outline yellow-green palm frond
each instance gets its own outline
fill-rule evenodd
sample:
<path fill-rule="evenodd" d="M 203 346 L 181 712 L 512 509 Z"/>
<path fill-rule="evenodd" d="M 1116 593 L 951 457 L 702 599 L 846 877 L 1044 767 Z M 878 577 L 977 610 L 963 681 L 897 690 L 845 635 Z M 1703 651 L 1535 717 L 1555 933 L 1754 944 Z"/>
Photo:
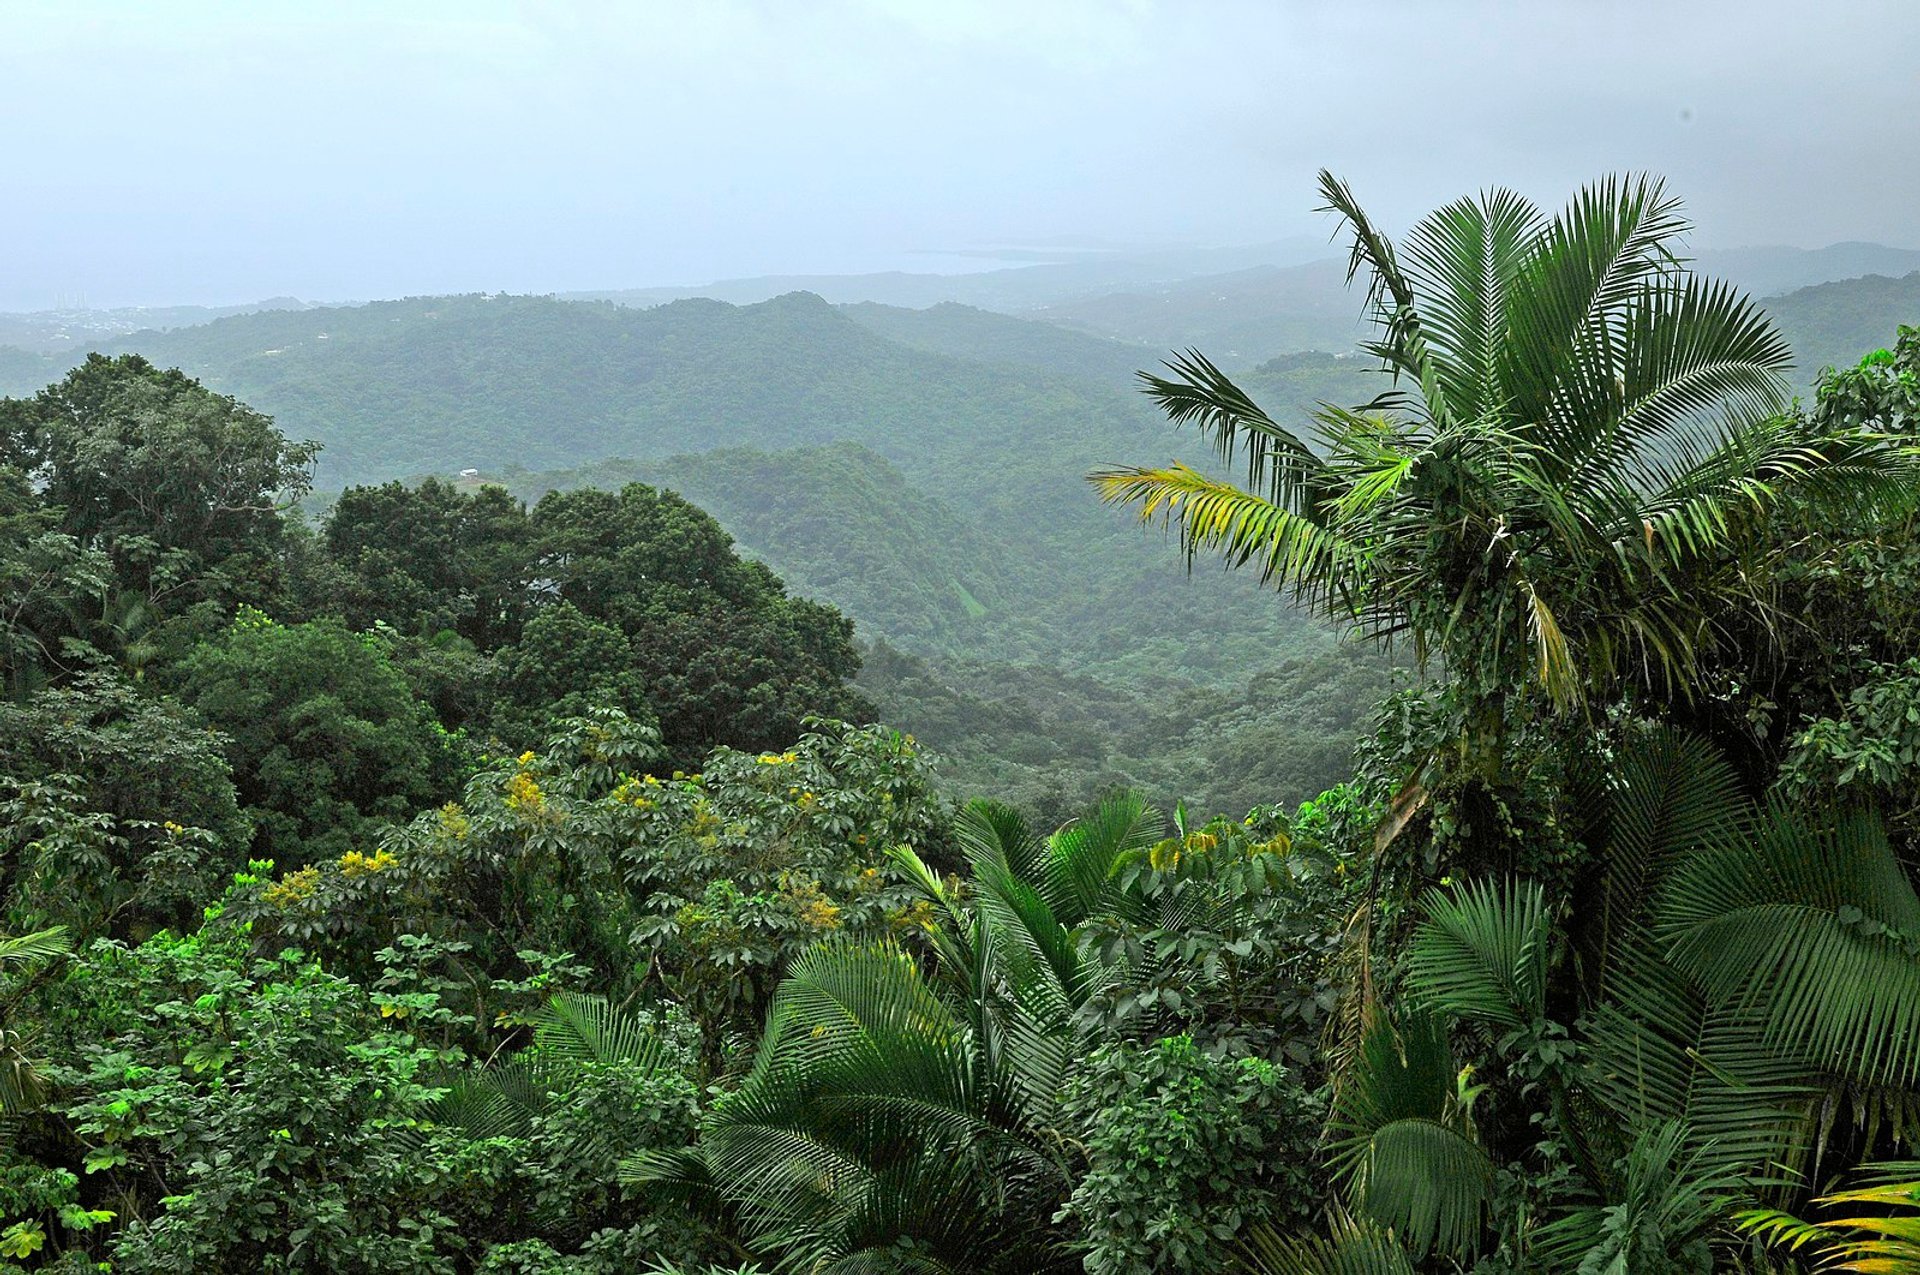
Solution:
<path fill-rule="evenodd" d="M 1143 520 L 1177 525 L 1190 562 L 1200 551 L 1217 552 L 1234 568 L 1257 562 L 1264 583 L 1276 583 L 1310 602 L 1326 603 L 1339 592 L 1351 550 L 1334 529 L 1236 486 L 1177 463 L 1165 469 L 1129 468 L 1098 472 L 1090 478 L 1106 503 L 1136 506 Z"/>
<path fill-rule="evenodd" d="M 1740 1228 L 1769 1244 L 1796 1253 L 1815 1246 L 1821 1255 L 1821 1272 L 1852 1272 L 1856 1275 L 1920 1275 L 1920 1161 L 1873 1165 L 1874 1185 L 1824 1196 L 1812 1201 L 1817 1206 L 1835 1209 L 1871 1208 L 1874 1212 L 1812 1224 L 1772 1208 L 1748 1210 L 1737 1217 Z"/>

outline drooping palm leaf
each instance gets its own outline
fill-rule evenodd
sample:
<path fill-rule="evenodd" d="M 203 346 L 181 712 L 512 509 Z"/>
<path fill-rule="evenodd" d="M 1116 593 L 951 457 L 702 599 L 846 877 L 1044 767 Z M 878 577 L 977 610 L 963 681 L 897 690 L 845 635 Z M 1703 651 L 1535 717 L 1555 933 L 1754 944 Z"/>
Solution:
<path fill-rule="evenodd" d="M 1821 1272 L 1855 1272 L 1859 1275 L 1920 1275 L 1920 1163 L 1909 1161 L 1869 1166 L 1870 1186 L 1825 1195 L 1813 1201 L 1814 1206 L 1844 1212 L 1866 1205 L 1872 1213 L 1810 1223 L 1778 1210 L 1756 1209 L 1743 1212 L 1737 1219 L 1742 1229 L 1794 1254 L 1811 1248 L 1821 1254 Z"/>
<path fill-rule="evenodd" d="M 1356 1213 L 1396 1232 L 1419 1255 L 1435 1249 L 1456 1255 L 1472 1250 L 1483 1229 L 1492 1192 L 1493 1164 L 1474 1139 L 1443 1025 L 1429 1015 L 1412 1013 L 1396 1027 L 1383 1014 L 1369 1028 L 1337 1091 L 1330 1127 L 1334 1168 Z"/>
<path fill-rule="evenodd" d="M 1338 1218 L 1327 1236 L 1285 1236 L 1264 1227 L 1253 1227 L 1239 1245 L 1238 1268 L 1248 1275 L 1415 1275 L 1415 1268 L 1406 1250 L 1387 1230 L 1348 1218 Z"/>
<path fill-rule="evenodd" d="M 1059 1193 L 1058 1169 L 1028 1130 L 1016 1089 L 984 1066 L 968 1027 L 938 996 L 909 957 L 892 947 L 823 945 L 800 956 L 777 991 L 754 1067 L 739 1089 L 718 1102 L 705 1121 L 698 1167 L 651 1157 L 628 1166 L 637 1180 L 704 1177 L 738 1213 L 744 1232 L 756 1246 L 781 1252 L 804 1269 L 856 1269 L 868 1255 L 910 1239 L 929 1260 L 957 1269 L 995 1270 L 1014 1251 L 1009 1233 L 1044 1225 L 1046 1210 Z"/>

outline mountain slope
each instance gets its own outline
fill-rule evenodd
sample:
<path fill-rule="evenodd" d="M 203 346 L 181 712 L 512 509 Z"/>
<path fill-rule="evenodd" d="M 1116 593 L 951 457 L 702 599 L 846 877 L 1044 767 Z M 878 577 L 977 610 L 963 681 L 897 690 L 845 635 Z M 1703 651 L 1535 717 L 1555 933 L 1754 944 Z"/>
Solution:
<path fill-rule="evenodd" d="M 1892 346 L 1899 324 L 1920 325 L 1920 270 L 1895 279 L 1876 275 L 1821 284 L 1765 300 L 1764 304 L 1796 351 L 1797 381 L 1810 386 L 1823 367 L 1851 365 L 1868 352 Z"/>
<path fill-rule="evenodd" d="M 1896 248 L 1876 243 L 1843 242 L 1816 249 L 1770 246 L 1702 250 L 1695 255 L 1697 269 L 1726 280 L 1757 296 L 1768 297 L 1827 282 L 1849 280 L 1871 274 L 1898 277 L 1920 269 L 1920 250 Z"/>
<path fill-rule="evenodd" d="M 1262 267 L 1060 303 L 1034 312 L 1034 317 L 1156 349 L 1200 347 L 1223 366 L 1258 362 L 1281 353 L 1312 349 L 1347 351 L 1363 336 L 1362 297 L 1346 288 L 1345 262 L 1330 259 L 1291 267 Z"/>

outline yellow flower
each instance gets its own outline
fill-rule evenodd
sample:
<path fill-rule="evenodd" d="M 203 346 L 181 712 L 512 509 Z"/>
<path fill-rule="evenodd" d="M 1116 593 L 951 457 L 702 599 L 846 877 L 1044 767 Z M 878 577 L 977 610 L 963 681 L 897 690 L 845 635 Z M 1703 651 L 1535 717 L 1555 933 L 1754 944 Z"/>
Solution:
<path fill-rule="evenodd" d="M 522 767 L 530 766 L 536 760 L 536 754 L 533 750 L 528 750 L 519 755 L 517 759 L 518 764 Z"/>
<path fill-rule="evenodd" d="M 889 925 L 897 931 L 915 929 L 931 931 L 936 928 L 935 917 L 929 900 L 921 899 L 906 907 L 891 911 L 887 917 Z"/>
<path fill-rule="evenodd" d="M 539 813 L 545 806 L 544 796 L 536 780 L 524 771 L 515 774 L 506 783 L 506 804 L 510 809 L 530 814 Z"/>
<path fill-rule="evenodd" d="M 802 905 L 799 914 L 801 920 L 814 930 L 828 930 L 837 929 L 840 924 L 840 908 L 822 896 L 809 899 Z"/>
<path fill-rule="evenodd" d="M 339 867 L 343 877 L 351 878 L 379 873 L 396 865 L 397 861 L 388 851 L 382 849 L 370 858 L 358 851 L 350 851 L 339 860 Z"/>
<path fill-rule="evenodd" d="M 313 894 L 320 880 L 319 868 L 310 865 L 284 877 L 263 889 L 262 898 L 268 903 L 281 908 L 286 908 L 305 900 Z"/>

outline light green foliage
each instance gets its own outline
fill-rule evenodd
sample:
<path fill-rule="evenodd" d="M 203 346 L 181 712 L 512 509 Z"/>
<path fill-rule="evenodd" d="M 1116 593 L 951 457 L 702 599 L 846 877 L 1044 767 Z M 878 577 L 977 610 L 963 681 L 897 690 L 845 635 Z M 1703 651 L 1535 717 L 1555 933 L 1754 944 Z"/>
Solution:
<path fill-rule="evenodd" d="M 98 942 L 68 972 L 49 1024 L 62 1115 L 84 1147 L 90 1193 L 142 1201 L 125 1227 L 94 1252 L 130 1272 L 244 1268 L 270 1271 L 361 1269 L 452 1270 L 452 1237 L 431 1198 L 451 1165 L 409 1151 L 395 1133 L 416 1124 L 430 1095 L 433 1055 L 407 1034 L 386 1031 L 367 993 L 293 955 L 256 962 L 241 936 L 157 937 L 136 948 Z"/>
<path fill-rule="evenodd" d="M 1147 1046 L 1113 1045 L 1096 1052 L 1070 1083 L 1064 1111 L 1078 1126 L 1087 1162 L 1064 1212 L 1082 1231 L 1078 1242 L 1089 1275 L 1214 1271 L 1220 1250 L 1253 1222 L 1288 1224 L 1313 1213 L 1313 1185 L 1309 1167 L 1321 1113 L 1283 1069 L 1263 1060 L 1208 1056 L 1187 1037 L 1173 1036 Z"/>
<path fill-rule="evenodd" d="M 331 621 L 284 625 L 249 607 L 217 636 L 195 648 L 169 677 L 181 697 L 224 733 L 241 800 L 256 822 L 255 849 L 290 868 L 367 843 L 383 823 L 404 818 L 448 794 L 462 765 L 461 748 L 427 713 L 391 659 L 389 643 L 378 635 L 353 633 Z"/>

